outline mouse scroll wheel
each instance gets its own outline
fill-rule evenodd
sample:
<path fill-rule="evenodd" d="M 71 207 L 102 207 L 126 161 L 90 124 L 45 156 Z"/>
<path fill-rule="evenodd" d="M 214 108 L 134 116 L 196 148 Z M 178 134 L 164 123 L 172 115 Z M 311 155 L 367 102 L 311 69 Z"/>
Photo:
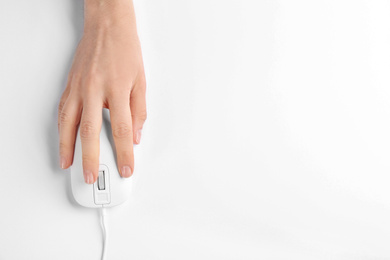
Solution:
<path fill-rule="evenodd" d="M 100 190 L 105 190 L 105 172 L 103 171 L 99 171 L 97 182 L 99 191 Z"/>

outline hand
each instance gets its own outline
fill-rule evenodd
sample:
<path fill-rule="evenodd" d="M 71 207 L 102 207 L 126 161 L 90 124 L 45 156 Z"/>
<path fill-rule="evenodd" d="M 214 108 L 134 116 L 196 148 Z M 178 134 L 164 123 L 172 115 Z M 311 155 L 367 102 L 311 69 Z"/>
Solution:
<path fill-rule="evenodd" d="M 112 131 L 116 147 L 118 168 L 122 177 L 131 177 L 134 167 L 133 143 L 139 144 L 141 136 L 141 132 L 146 116 L 146 110 L 145 91 L 146 87 L 142 56 L 140 45 L 136 30 L 135 19 L 132 2 L 128 0 L 107 1 L 103 0 L 85 0 L 85 17 L 84 34 L 78 46 L 68 78 L 68 83 L 60 101 L 58 121 L 60 140 L 60 164 L 63 169 L 69 168 L 73 161 L 74 147 L 78 124 L 80 133 L 84 176 L 85 182 L 90 184 L 96 181 L 99 168 L 99 150 L 100 130 L 102 122 L 102 108 L 108 108 L 110 112 Z"/>

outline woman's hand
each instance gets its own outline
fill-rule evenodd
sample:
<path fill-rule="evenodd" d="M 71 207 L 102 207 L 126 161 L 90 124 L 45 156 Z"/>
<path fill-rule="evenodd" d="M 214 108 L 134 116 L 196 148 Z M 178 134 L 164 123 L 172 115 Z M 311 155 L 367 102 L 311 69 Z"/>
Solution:
<path fill-rule="evenodd" d="M 146 119 L 145 85 L 145 78 L 140 43 L 137 35 L 133 5 L 130 0 L 85 0 L 85 17 L 84 34 L 78 46 L 68 78 L 67 86 L 60 100 L 58 121 L 60 140 L 60 164 L 63 169 L 69 168 L 73 161 L 74 147 L 78 124 L 82 146 L 82 157 L 85 182 L 90 184 L 96 181 L 99 168 L 99 150 L 100 130 L 102 122 L 102 107 L 108 108 L 110 112 L 112 131 L 116 147 L 118 168 L 122 177 L 131 177 L 134 167 L 133 142 L 137 145 L 140 141 L 143 124 Z"/>

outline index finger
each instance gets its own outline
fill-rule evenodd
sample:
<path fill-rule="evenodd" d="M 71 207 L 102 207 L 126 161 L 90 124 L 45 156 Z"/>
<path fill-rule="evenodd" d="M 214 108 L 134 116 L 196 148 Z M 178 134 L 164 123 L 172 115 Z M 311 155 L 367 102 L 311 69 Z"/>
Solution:
<path fill-rule="evenodd" d="M 86 183 L 91 184 L 95 182 L 98 176 L 99 164 L 100 142 L 100 132 L 102 121 L 102 104 L 95 101 L 98 99 L 91 99 L 84 101 L 84 105 L 79 129 L 82 148 L 82 154 L 83 168 L 84 178 Z"/>

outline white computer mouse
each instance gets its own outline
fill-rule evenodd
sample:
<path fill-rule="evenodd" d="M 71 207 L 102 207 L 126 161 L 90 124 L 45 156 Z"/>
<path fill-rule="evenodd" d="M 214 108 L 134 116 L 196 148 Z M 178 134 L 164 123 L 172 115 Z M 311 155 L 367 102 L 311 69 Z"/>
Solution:
<path fill-rule="evenodd" d="M 111 124 L 108 110 L 103 108 L 103 118 L 100 136 L 100 162 L 98 180 L 93 184 L 86 184 L 83 175 L 81 143 L 79 133 L 77 135 L 75 146 L 73 165 L 71 167 L 71 180 L 72 192 L 75 199 L 80 205 L 91 208 L 110 207 L 118 205 L 126 201 L 129 197 L 131 190 L 132 182 L 132 178 L 121 178 L 116 162 L 115 144 L 112 137 Z"/>

